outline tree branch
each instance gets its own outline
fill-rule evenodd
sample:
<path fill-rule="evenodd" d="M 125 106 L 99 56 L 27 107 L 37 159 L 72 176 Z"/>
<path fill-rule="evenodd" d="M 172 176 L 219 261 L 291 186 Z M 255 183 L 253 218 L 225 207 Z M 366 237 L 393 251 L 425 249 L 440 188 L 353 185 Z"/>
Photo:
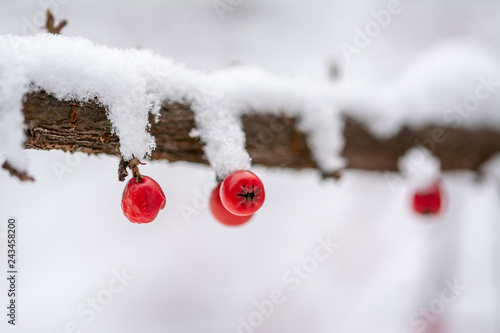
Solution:
<path fill-rule="evenodd" d="M 415 130 L 405 127 L 396 135 L 387 139 L 380 139 L 371 134 L 362 123 L 346 116 L 344 130 L 345 146 L 342 154 L 348 162 L 347 168 L 380 171 L 397 171 L 397 161 L 408 149 L 420 143 L 426 145 L 441 162 L 442 170 L 475 170 L 495 153 L 500 152 L 500 132 L 487 129 L 472 130 L 431 125 L 419 130 Z M 96 101 L 83 103 L 72 101 L 61 101 L 42 91 L 28 94 L 25 99 L 23 112 L 25 117 L 27 139 L 25 148 L 49 150 L 56 149 L 73 152 L 78 151 L 90 154 L 104 154 L 120 156 L 118 136 L 111 134 L 111 125 L 106 116 L 106 109 Z M 307 143 L 306 135 L 297 129 L 297 119 L 284 116 L 254 114 L 243 116 L 242 120 L 247 139 L 247 149 L 254 163 L 272 167 L 300 169 L 317 167 Z M 154 122 L 153 116 L 150 117 L 151 133 L 156 139 L 157 147 L 152 155 L 152 159 L 165 159 L 171 161 L 184 161 L 207 164 L 200 140 L 189 135 L 195 124 L 193 113 L 188 105 L 176 103 L 165 103 L 161 109 L 161 116 L 158 123 Z"/>

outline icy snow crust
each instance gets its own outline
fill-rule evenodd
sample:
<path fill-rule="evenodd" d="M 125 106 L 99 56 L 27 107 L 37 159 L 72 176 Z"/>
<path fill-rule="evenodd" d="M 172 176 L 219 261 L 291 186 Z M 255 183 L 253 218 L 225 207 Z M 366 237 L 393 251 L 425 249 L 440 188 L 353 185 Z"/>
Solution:
<path fill-rule="evenodd" d="M 108 109 L 108 116 L 119 139 L 121 153 L 125 159 L 148 156 L 155 148 L 155 140 L 148 132 L 148 112 L 159 117 L 162 101 L 190 103 L 195 114 L 197 129 L 192 132 L 203 140 L 207 157 L 219 176 L 223 177 L 234 170 L 250 168 L 251 160 L 245 149 L 245 136 L 241 126 L 241 114 L 250 112 L 273 113 L 285 113 L 300 118 L 300 127 L 307 135 L 312 152 L 320 168 L 328 172 L 342 167 L 346 164 L 340 154 L 344 145 L 342 133 L 343 125 L 340 111 L 347 111 L 364 120 L 375 133 L 383 136 L 394 134 L 403 123 L 418 126 L 432 122 L 450 125 L 449 120 L 456 116 L 454 124 L 460 125 L 456 117 L 469 118 L 467 126 L 486 125 L 499 127 L 500 121 L 498 91 L 494 91 L 473 110 L 466 115 L 450 109 L 454 103 L 463 103 L 464 99 L 474 94 L 481 75 L 487 80 L 498 73 L 497 62 L 479 47 L 462 43 L 448 44 L 433 50 L 419 60 L 400 80 L 389 86 L 381 87 L 361 84 L 320 82 L 298 77 L 278 77 L 261 69 L 252 67 L 237 67 L 208 74 L 188 69 L 184 66 L 146 50 L 123 50 L 97 45 L 86 39 L 41 33 L 30 37 L 0 36 L 0 150 L 15 168 L 26 171 L 27 164 L 22 151 L 24 142 L 22 100 L 25 93 L 43 89 L 62 100 L 72 99 L 84 102 L 96 98 Z"/>

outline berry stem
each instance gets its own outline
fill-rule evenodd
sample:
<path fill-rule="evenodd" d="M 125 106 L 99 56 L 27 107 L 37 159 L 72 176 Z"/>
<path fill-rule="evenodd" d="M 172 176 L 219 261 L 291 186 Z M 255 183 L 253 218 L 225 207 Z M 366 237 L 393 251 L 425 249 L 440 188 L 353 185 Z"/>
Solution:
<path fill-rule="evenodd" d="M 134 157 L 128 163 L 129 168 L 132 170 L 133 176 L 136 180 L 137 184 L 138 183 L 142 180 L 142 176 L 139 171 L 138 165 L 141 164 L 142 164 L 139 160 Z"/>
<path fill-rule="evenodd" d="M 126 161 L 122 158 L 120 161 L 118 171 L 118 176 L 119 181 L 124 181 L 125 179 L 128 175 L 127 167 L 131 169 L 132 171 L 133 176 L 136 180 L 137 184 L 138 183 L 142 180 L 142 176 L 139 170 L 138 164 L 139 165 L 145 165 L 145 163 L 141 163 L 134 155 L 133 157 L 130 161 Z"/>

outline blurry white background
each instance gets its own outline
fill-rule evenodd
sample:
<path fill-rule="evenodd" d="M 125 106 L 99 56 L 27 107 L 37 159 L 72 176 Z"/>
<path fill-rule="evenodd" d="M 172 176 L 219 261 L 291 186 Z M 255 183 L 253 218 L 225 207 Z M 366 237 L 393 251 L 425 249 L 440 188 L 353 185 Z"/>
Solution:
<path fill-rule="evenodd" d="M 215 174 L 207 167 L 182 163 L 150 162 L 140 170 L 161 184 L 167 197 L 167 206 L 150 225 L 132 225 L 122 214 L 119 203 L 124 184 L 116 181 L 118 158 L 30 151 L 30 172 L 36 179 L 35 183 L 22 183 L 0 172 L 0 269 L 5 272 L 5 237 L 7 216 L 18 217 L 19 239 L 18 324 L 13 328 L 5 322 L 6 280 L 1 278 L 2 332 L 247 332 L 239 322 L 258 310 L 253 302 L 268 299 L 275 288 L 283 291 L 286 298 L 253 332 L 415 332 L 410 323 L 413 313 L 440 298 L 445 282 L 457 280 L 468 287 L 433 321 L 442 323 L 444 333 L 498 332 L 499 323 L 499 246 L 500 196 L 498 183 L 489 176 L 478 182 L 472 172 L 451 172 L 444 177 L 447 207 L 438 221 L 430 222 L 411 213 L 408 188 L 404 182 L 392 189 L 383 174 L 350 171 L 339 181 L 322 181 L 316 172 L 254 168 L 266 186 L 267 202 L 250 224 L 237 228 L 225 228 L 212 218 L 207 205 L 198 205 L 196 193 L 211 185 Z M 339 67 L 340 79 L 383 83 L 394 79 L 425 50 L 444 41 L 462 39 L 478 42 L 500 60 L 500 1 L 401 1 L 402 11 L 348 63 L 339 46 L 343 41 L 352 44 L 356 29 L 372 19 L 371 12 L 387 9 L 387 1 L 243 1 L 221 21 L 211 1 L 92 1 L 66 0 L 52 8 L 56 18 L 70 21 L 63 35 L 84 37 L 100 44 L 125 48 L 145 47 L 194 68 L 209 71 L 237 64 L 256 64 L 278 73 L 306 76 L 327 81 L 331 63 Z M 44 1 L 0 1 L 0 6 L 0 34 L 23 34 L 45 14 Z M 292 266 L 312 256 L 320 238 L 342 243 L 294 292 L 283 277 Z M 133 278 L 115 295 L 105 291 L 116 274 L 124 270 Z M 90 302 L 99 296 L 106 301 L 93 317 Z M 186 206 L 197 212 L 186 218 Z"/>

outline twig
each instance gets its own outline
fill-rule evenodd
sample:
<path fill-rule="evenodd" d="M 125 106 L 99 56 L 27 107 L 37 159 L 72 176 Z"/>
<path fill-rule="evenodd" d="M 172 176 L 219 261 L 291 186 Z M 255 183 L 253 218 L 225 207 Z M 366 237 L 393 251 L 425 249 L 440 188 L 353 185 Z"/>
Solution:
<path fill-rule="evenodd" d="M 5 161 L 2 166 L 2 168 L 8 170 L 11 176 L 15 177 L 21 180 L 22 181 L 34 181 L 34 178 L 31 176 L 26 172 L 22 172 L 13 167 L 8 161 Z"/>
<path fill-rule="evenodd" d="M 145 163 L 141 163 L 134 155 L 133 157 L 130 161 L 126 161 L 122 158 L 120 161 L 118 171 L 118 177 L 119 181 L 124 181 L 125 179 L 128 175 L 127 167 L 131 169 L 132 171 L 133 176 L 136 180 L 138 184 L 142 180 L 142 176 L 139 170 L 138 164 L 139 165 L 145 165 Z"/>
<path fill-rule="evenodd" d="M 56 27 L 55 24 L 55 20 L 53 15 L 49 9 L 47 9 L 46 14 L 46 22 L 45 27 L 49 33 L 56 34 L 60 34 L 61 30 L 67 25 L 67 21 L 65 20 L 60 21 L 58 25 Z"/>

